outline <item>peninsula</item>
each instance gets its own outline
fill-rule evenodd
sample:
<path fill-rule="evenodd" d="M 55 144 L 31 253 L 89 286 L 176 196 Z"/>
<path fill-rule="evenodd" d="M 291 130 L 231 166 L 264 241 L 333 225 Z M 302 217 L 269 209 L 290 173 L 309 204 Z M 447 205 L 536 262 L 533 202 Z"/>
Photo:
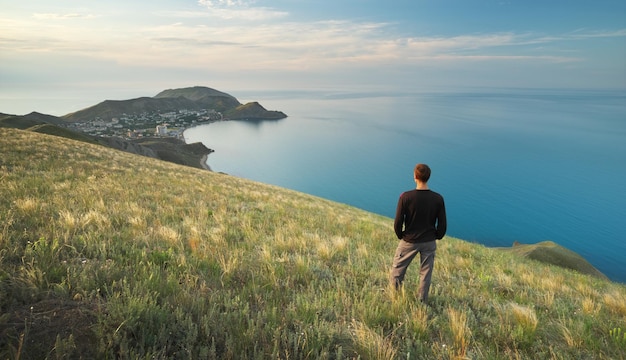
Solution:
<path fill-rule="evenodd" d="M 279 120 L 288 117 L 284 112 L 267 110 L 256 101 L 243 104 L 232 95 L 211 88 L 200 86 L 165 90 L 152 97 L 143 97 L 126 100 L 107 100 L 87 108 L 59 117 L 32 112 L 26 115 L 19 115 L 0 114 L 0 127 L 10 127 L 50 134 L 98 144 L 132 153 L 194 167 L 208 169 L 205 163 L 207 155 L 214 151 L 200 143 L 186 144 L 182 138 L 183 131 L 190 127 L 213 122 L 230 120 L 249 121 Z"/>

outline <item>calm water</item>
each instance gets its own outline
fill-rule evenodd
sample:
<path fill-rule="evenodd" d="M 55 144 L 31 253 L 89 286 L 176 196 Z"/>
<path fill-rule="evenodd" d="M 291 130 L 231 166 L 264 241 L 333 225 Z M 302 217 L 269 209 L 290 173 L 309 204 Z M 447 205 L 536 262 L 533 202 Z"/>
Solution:
<path fill-rule="evenodd" d="M 490 246 L 511 246 L 514 241 L 529 243 L 551 240 L 578 252 L 613 280 L 626 282 L 626 92 L 576 92 L 501 90 L 493 93 L 382 94 L 327 93 L 251 94 L 251 100 L 257 100 L 268 109 L 285 111 L 290 117 L 279 121 L 257 122 L 231 121 L 200 126 L 184 132 L 187 143 L 200 141 L 213 150 L 207 161 L 213 170 L 297 190 L 351 205 L 393 218 L 398 195 L 403 191 L 414 187 L 412 168 L 418 162 L 428 163 L 433 171 L 429 186 L 445 196 L 449 222 L 449 235 Z M 395 241 L 391 234 L 384 241 Z"/>

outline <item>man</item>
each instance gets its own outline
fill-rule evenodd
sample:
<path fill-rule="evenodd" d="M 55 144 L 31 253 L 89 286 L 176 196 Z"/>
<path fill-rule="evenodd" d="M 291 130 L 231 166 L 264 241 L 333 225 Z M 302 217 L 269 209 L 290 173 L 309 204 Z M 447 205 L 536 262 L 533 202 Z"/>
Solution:
<path fill-rule="evenodd" d="M 420 283 L 418 291 L 418 299 L 422 302 L 427 302 L 436 249 L 436 241 L 444 237 L 447 228 L 447 224 L 444 200 L 441 195 L 429 189 L 427 183 L 432 172 L 427 164 L 416 164 L 414 171 L 414 179 L 416 183 L 416 189 L 402 193 L 398 202 L 394 223 L 394 229 L 397 236 L 400 240 L 394 256 L 391 272 L 391 280 L 396 290 L 401 288 L 407 268 L 417 254 L 420 253 Z"/>

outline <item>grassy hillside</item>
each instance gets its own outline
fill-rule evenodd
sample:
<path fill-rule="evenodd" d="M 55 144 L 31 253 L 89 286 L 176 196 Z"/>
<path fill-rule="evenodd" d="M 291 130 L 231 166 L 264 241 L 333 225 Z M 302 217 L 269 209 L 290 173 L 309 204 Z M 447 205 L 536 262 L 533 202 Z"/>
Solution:
<path fill-rule="evenodd" d="M 7 116 L 3 118 L 0 113 L 0 128 L 14 128 L 47 134 L 109 147 L 131 153 L 155 158 L 183 165 L 204 169 L 204 157 L 214 151 L 209 149 L 201 143 L 187 144 L 182 140 L 167 137 L 161 138 L 151 137 L 129 140 L 118 137 L 107 137 L 93 136 L 80 132 L 70 130 L 64 127 L 45 122 L 49 119 L 63 121 L 58 118 L 42 114 L 33 113 L 23 116 Z"/>
<path fill-rule="evenodd" d="M 157 155 L 159 159 L 183 165 L 199 168 L 204 168 L 202 164 L 203 156 L 210 154 L 211 150 L 199 142 L 190 144 L 187 144 L 181 140 L 173 138 L 142 138 L 134 141 L 134 143 L 151 148 Z"/>
<path fill-rule="evenodd" d="M 578 254 L 551 241 L 545 241 L 535 244 L 525 244 L 515 243 L 512 248 L 504 248 L 504 250 L 509 251 L 520 256 L 546 263 L 557 265 L 564 268 L 575 270 L 584 274 L 587 274 L 601 278 L 608 279 L 607 277 L 589 263 L 588 261 Z"/>
<path fill-rule="evenodd" d="M 447 237 L 439 243 L 429 306 L 416 302 L 417 266 L 410 267 L 404 294 L 389 292 L 387 276 L 395 243 L 390 219 L 340 204 L 293 191 L 52 136 L 13 129 L 0 130 L 0 358 L 112 358 L 331 359 L 350 358 L 373 359 L 623 359 L 626 352 L 626 286 L 530 260 L 519 259 L 513 254 Z"/>
<path fill-rule="evenodd" d="M 21 116 L 11 115 L 0 117 L 0 127 L 26 129 L 40 125 L 45 124 L 56 126 L 58 123 L 58 121 L 54 120 L 47 122 L 47 120 L 54 119 L 56 118 L 52 116 L 43 115 L 39 116 L 33 116 L 34 112 L 30 114 Z"/>
<path fill-rule="evenodd" d="M 76 140 L 95 144 L 98 143 L 94 137 L 72 131 L 62 127 L 47 123 L 43 123 L 36 120 L 31 120 L 20 117 L 8 117 L 10 118 L 0 119 L 0 128 L 13 128 L 30 131 L 63 137 Z"/>
<path fill-rule="evenodd" d="M 0 127 L 11 127 L 23 129 L 30 126 L 34 126 L 40 124 L 50 124 L 60 126 L 62 126 L 64 123 L 63 119 L 51 115 L 43 114 L 36 112 L 32 112 L 25 115 L 9 115 L 0 113 Z"/>

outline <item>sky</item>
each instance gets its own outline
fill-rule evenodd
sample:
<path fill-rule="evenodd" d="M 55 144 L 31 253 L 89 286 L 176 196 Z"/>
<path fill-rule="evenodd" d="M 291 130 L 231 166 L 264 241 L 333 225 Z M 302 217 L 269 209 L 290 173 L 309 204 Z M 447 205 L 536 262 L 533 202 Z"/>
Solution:
<path fill-rule="evenodd" d="M 120 0 L 0 0 L 0 113 L 16 114 L 37 111 L 59 116 L 110 99 L 127 99 L 142 96 L 153 96 L 165 89 L 199 85 L 211 87 L 238 97 L 236 92 L 313 90 L 332 91 L 400 91 L 423 92 L 481 88 L 626 89 L 626 0 L 215 0 L 160 0 L 142 1 Z"/>

